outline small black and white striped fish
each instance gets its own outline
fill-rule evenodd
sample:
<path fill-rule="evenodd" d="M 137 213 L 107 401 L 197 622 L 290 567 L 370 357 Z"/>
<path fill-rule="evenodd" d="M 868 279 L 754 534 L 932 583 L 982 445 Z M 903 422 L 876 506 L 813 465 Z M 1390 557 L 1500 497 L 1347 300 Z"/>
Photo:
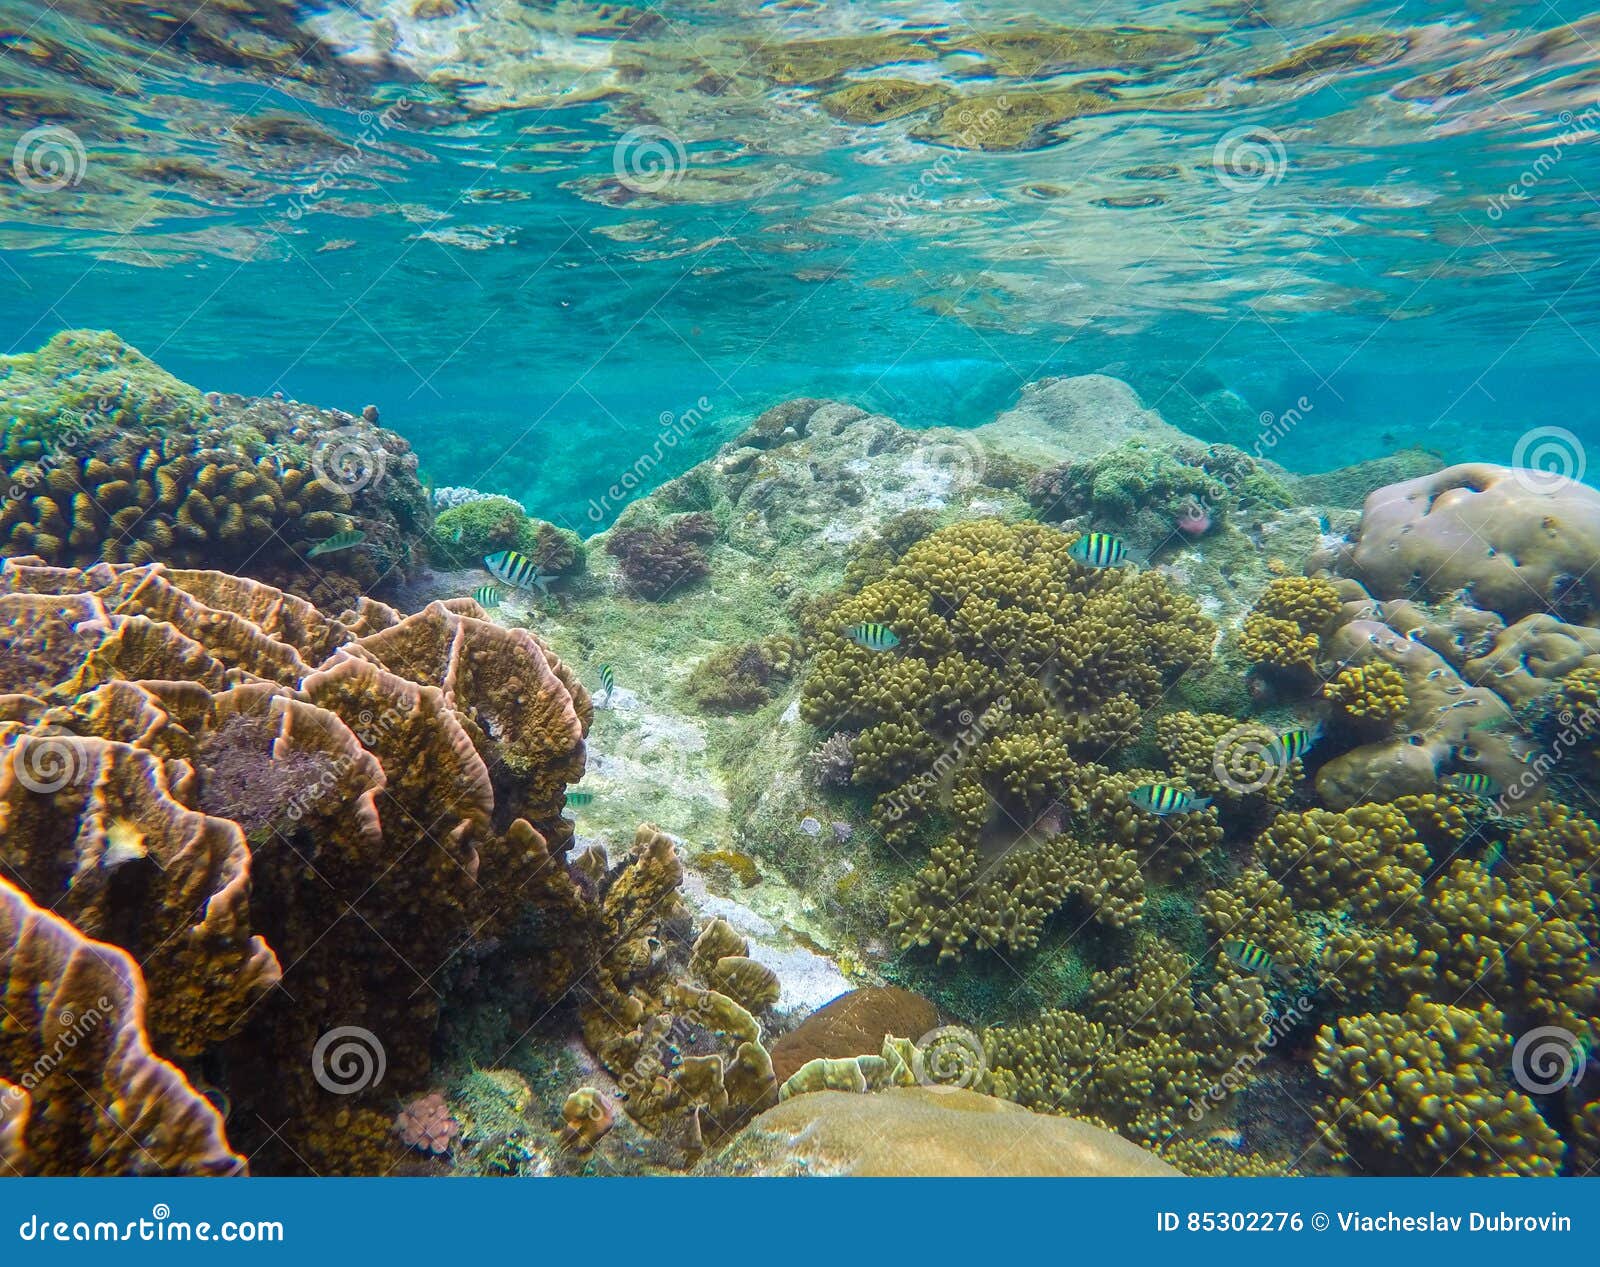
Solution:
<path fill-rule="evenodd" d="M 1245 971 L 1265 976 L 1274 974 L 1275 966 L 1272 954 L 1251 942 L 1234 940 L 1224 943 L 1222 949 L 1229 959 Z"/>
<path fill-rule="evenodd" d="M 1280 764 L 1287 765 L 1304 756 L 1322 736 L 1322 727 L 1320 723 L 1312 728 L 1296 728 L 1279 734 L 1276 745 L 1276 755 Z"/>
<path fill-rule="evenodd" d="M 515 587 L 525 589 L 537 589 L 548 596 L 548 583 L 550 579 L 532 559 L 516 551 L 501 550 L 484 558 L 484 567 L 500 581 Z"/>
<path fill-rule="evenodd" d="M 1455 773 L 1446 777 L 1444 781 L 1446 788 L 1475 797 L 1490 799 L 1499 796 L 1501 789 L 1497 782 L 1488 775 L 1480 772 Z"/>
<path fill-rule="evenodd" d="M 599 666 L 599 680 L 608 701 L 614 690 L 614 673 L 608 662 Z"/>
<path fill-rule="evenodd" d="M 868 650 L 879 651 L 891 650 L 900 643 L 899 637 L 885 625 L 872 622 L 862 622 L 846 630 L 846 636 L 858 645 Z"/>
<path fill-rule="evenodd" d="M 1167 783 L 1152 783 L 1137 787 L 1129 793 L 1129 800 L 1138 808 L 1147 812 L 1162 816 L 1203 810 L 1212 803 L 1211 798 L 1197 798 L 1190 792 Z"/>
<path fill-rule="evenodd" d="M 1128 554 L 1126 545 L 1120 537 L 1102 532 L 1085 532 L 1068 549 L 1069 556 L 1079 563 L 1092 568 L 1102 568 L 1114 566 L 1124 561 Z"/>
<path fill-rule="evenodd" d="M 499 607 L 503 596 L 502 592 L 498 586 L 491 584 L 486 584 L 476 588 L 473 593 L 473 597 L 483 608 L 492 610 Z"/>

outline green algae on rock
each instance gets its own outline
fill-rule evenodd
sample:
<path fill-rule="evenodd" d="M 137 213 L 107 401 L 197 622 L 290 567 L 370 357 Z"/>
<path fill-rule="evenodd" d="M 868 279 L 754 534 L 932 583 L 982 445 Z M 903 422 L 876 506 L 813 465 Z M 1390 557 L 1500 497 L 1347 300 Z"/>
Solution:
<path fill-rule="evenodd" d="M 1091 90 L 1075 88 L 1045 88 L 1022 91 L 1008 88 L 964 93 L 932 119 L 913 130 L 918 138 L 959 149 L 983 151 L 1012 151 L 1039 148 L 1059 138 L 1056 129 L 1079 118 L 1102 114 L 1120 108 L 1113 97 Z"/>
<path fill-rule="evenodd" d="M 583 570 L 584 550 L 577 533 L 528 516 L 521 504 L 508 497 L 489 494 L 440 511 L 435 520 L 431 549 L 441 561 L 458 567 L 477 567 L 488 554 L 511 549 L 531 559 L 546 576 L 562 575 Z"/>
<path fill-rule="evenodd" d="M 952 91 L 939 85 L 904 79 L 874 78 L 845 85 L 823 96 L 820 102 L 829 113 L 845 122 L 863 124 L 879 124 L 942 105 L 950 99 Z"/>

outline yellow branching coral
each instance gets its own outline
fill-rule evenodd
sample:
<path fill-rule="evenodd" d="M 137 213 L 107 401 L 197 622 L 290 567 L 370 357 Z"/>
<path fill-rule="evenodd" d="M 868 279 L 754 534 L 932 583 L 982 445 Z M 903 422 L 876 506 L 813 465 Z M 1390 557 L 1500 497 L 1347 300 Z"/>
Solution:
<path fill-rule="evenodd" d="M 1199 908 L 1209 931 L 1217 941 L 1239 940 L 1255 944 L 1271 953 L 1278 966 L 1291 971 L 1310 963 L 1313 952 L 1312 940 L 1296 921 L 1294 909 L 1282 885 L 1266 871 L 1253 867 L 1242 872 L 1227 885 L 1207 892 L 1200 901 Z"/>
<path fill-rule="evenodd" d="M 1292 576 L 1277 578 L 1270 582 L 1254 606 L 1254 611 L 1272 618 L 1289 621 L 1304 631 L 1316 632 L 1340 613 L 1342 603 L 1336 588 L 1328 581 L 1317 578 Z"/>
<path fill-rule="evenodd" d="M 1332 1089 L 1317 1111 L 1324 1136 L 1338 1158 L 1368 1174 L 1555 1175 L 1559 1170 L 1566 1147 L 1526 1094 L 1509 1086 L 1503 1073 L 1513 1048 L 1501 1013 L 1489 1006 L 1473 1010 L 1418 999 L 1402 1013 L 1379 1013 L 1345 1017 L 1318 1033 L 1316 1068 Z"/>
<path fill-rule="evenodd" d="M 1241 974 L 1228 974 L 1209 990 L 1195 991 L 1186 958 L 1158 938 L 1142 938 L 1129 965 L 1092 977 L 1087 1012 L 1049 1011 L 1024 1024 L 984 1031 L 987 1090 L 1039 1111 L 1098 1119 L 1134 1139 L 1158 1139 L 1170 1134 L 1180 1115 L 1207 1093 L 1220 1072 L 1267 1040 L 1267 1004 L 1261 982 Z"/>
<path fill-rule="evenodd" d="M 891 897 L 890 926 L 904 947 L 934 947 L 942 962 L 960 958 L 966 948 L 1028 951 L 1037 947 L 1044 924 L 1071 894 L 1081 897 L 1099 923 L 1121 928 L 1137 921 L 1144 904 L 1144 882 L 1136 854 L 1111 842 L 1083 840 L 1063 834 L 1041 841 L 1020 843 L 987 868 L 978 850 L 954 836 L 934 848 L 929 861 L 912 882 Z"/>
<path fill-rule="evenodd" d="M 1091 570 L 1068 554 L 1075 537 L 1041 524 L 978 520 L 943 529 L 914 544 L 883 575 L 837 604 L 828 627 L 818 633 L 815 660 L 802 695 L 802 716 L 815 726 L 856 731 L 854 782 L 881 793 L 873 818 L 890 840 L 902 840 L 931 812 L 950 809 L 949 788 L 965 783 L 989 799 L 961 807 L 970 816 L 1029 822 L 1058 795 L 1062 764 L 1075 754 L 1098 756 L 1130 737 L 1141 715 L 1175 676 L 1207 658 L 1215 632 L 1195 603 L 1154 573 L 1124 569 Z M 846 636 L 859 623 L 884 624 L 900 639 L 893 651 L 867 650 Z"/>
<path fill-rule="evenodd" d="M 1292 622 L 1253 613 L 1246 617 L 1239 638 L 1240 650 L 1251 663 L 1281 670 L 1311 672 L 1314 668 L 1320 643 L 1316 635 L 1302 630 Z"/>
<path fill-rule="evenodd" d="M 1227 714 L 1208 713 L 1200 714 L 1184 710 L 1161 716 L 1154 725 L 1155 738 L 1173 774 L 1197 794 L 1213 798 L 1230 811 L 1260 812 L 1274 810 L 1287 800 L 1304 771 L 1298 759 L 1282 766 L 1275 757 L 1278 733 L 1261 723 L 1242 723 Z"/>
<path fill-rule="evenodd" d="M 1279 577 L 1270 582 L 1245 621 L 1239 637 L 1240 651 L 1254 664 L 1292 674 L 1312 673 L 1321 647 L 1320 633 L 1342 609 L 1338 591 L 1328 582 L 1312 577 Z"/>
<path fill-rule="evenodd" d="M 1410 704 L 1404 674 L 1386 662 L 1376 661 L 1344 669 L 1325 685 L 1323 695 L 1351 718 L 1371 725 L 1389 727 L 1405 716 Z"/>
<path fill-rule="evenodd" d="M 1429 854 L 1404 814 L 1394 806 L 1367 804 L 1339 813 L 1323 810 L 1280 814 L 1256 843 L 1262 861 L 1296 900 L 1329 911 L 1350 911 L 1360 916 L 1373 917 L 1413 906 L 1420 898 L 1423 879 L 1431 864 Z"/>

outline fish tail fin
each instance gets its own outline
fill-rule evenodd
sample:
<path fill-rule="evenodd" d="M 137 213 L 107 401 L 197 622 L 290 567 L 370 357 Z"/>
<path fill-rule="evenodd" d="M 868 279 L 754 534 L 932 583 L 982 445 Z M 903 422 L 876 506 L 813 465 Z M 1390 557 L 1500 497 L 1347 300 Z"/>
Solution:
<path fill-rule="evenodd" d="M 1191 805 L 1192 811 L 1201 811 L 1211 806 L 1213 803 L 1214 798 L 1208 797 L 1195 798 Z"/>

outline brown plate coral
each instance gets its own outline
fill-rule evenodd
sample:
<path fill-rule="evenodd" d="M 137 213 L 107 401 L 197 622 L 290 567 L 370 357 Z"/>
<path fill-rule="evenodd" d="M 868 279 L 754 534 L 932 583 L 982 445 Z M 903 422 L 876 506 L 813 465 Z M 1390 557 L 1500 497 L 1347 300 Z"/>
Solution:
<path fill-rule="evenodd" d="M 0 753 L 0 874 L 34 901 L 55 907 L 81 935 L 121 947 L 139 960 L 139 1013 L 155 1052 L 227 1091 L 233 1143 L 265 1169 L 369 1170 L 382 1165 L 392 1097 L 422 1088 L 430 1067 L 430 1040 L 451 975 L 497 938 L 513 939 L 526 957 L 525 987 L 556 999 L 591 962 L 600 917 L 562 860 L 572 828 L 560 815 L 564 786 L 582 775 L 588 694 L 534 635 L 489 624 L 470 599 L 405 617 L 369 599 L 337 620 L 273 587 L 220 573 L 104 564 L 80 571 L 22 559 L 0 569 L 0 617 L 12 629 Z"/>

